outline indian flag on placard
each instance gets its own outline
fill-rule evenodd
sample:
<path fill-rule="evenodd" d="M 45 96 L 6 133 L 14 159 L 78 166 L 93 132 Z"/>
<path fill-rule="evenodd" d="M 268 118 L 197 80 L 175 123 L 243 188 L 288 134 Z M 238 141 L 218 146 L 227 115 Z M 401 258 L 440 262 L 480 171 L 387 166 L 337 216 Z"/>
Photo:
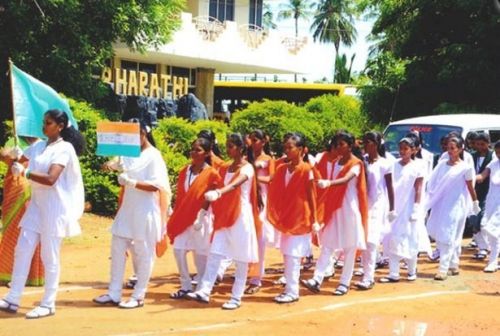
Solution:
<path fill-rule="evenodd" d="M 106 121 L 97 123 L 97 155 L 106 156 L 118 156 L 139 157 L 141 152 L 140 147 L 140 127 L 139 123 L 117 122 L 112 122 Z"/>

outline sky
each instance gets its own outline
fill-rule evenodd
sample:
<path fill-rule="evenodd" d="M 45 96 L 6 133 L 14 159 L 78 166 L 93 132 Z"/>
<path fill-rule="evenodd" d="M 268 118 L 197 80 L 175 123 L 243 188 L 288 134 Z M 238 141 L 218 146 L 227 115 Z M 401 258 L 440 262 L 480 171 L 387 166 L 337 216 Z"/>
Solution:
<path fill-rule="evenodd" d="M 299 78 L 305 77 L 308 82 L 319 80 L 326 76 L 331 82 L 333 75 L 333 63 L 335 54 L 335 50 L 333 44 L 321 44 L 317 42 L 313 42 L 312 34 L 310 28 L 312 21 L 312 17 L 307 21 L 299 18 L 299 36 L 307 35 L 308 39 L 307 53 L 315 58 L 307 60 L 310 68 L 310 73 L 305 75 L 299 75 Z M 358 34 L 356 42 L 352 47 L 348 48 L 344 46 L 340 46 L 340 53 L 346 53 L 348 61 L 354 52 L 356 54 L 352 70 L 358 72 L 363 71 L 368 55 L 368 51 L 370 44 L 367 39 L 373 25 L 373 21 L 367 21 L 360 18 L 355 20 L 355 25 Z M 295 32 L 294 23 L 294 19 L 280 20 L 276 19 L 280 3 L 287 3 L 287 0 L 264 0 L 270 4 L 274 14 L 274 22 L 278 25 L 277 31 L 286 35 L 294 36 Z M 285 80 L 293 80 L 293 75 L 280 75 L 279 78 Z"/>

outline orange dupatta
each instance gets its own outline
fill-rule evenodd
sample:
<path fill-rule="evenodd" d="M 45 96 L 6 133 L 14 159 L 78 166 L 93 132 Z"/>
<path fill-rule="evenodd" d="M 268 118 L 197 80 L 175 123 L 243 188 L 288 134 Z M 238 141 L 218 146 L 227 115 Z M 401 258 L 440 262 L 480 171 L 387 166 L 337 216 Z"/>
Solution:
<path fill-rule="evenodd" d="M 212 203 L 212 207 L 214 214 L 214 232 L 221 229 L 231 227 L 236 221 L 241 211 L 241 185 L 233 190 L 222 195 L 220 199 Z M 260 236 L 262 224 L 259 217 L 259 211 L 257 201 L 257 184 L 255 175 L 254 174 L 250 194 L 250 201 L 251 201 L 255 227 L 257 235 Z M 221 180 L 224 181 L 230 165 L 226 165 L 220 168 L 220 172 Z M 239 170 L 234 173 L 230 183 L 233 182 L 239 175 Z"/>
<path fill-rule="evenodd" d="M 356 186 L 360 213 L 365 234 L 365 239 L 368 233 L 368 202 L 364 163 L 359 159 L 353 156 L 348 160 L 339 173 L 337 179 L 344 177 L 350 170 L 350 169 L 356 165 L 360 165 L 360 174 L 358 177 Z M 328 224 L 332 217 L 334 212 L 340 208 L 341 208 L 347 188 L 348 183 L 341 184 L 332 186 L 326 189 L 321 199 L 318 199 L 318 208 L 323 207 L 324 211 L 323 218 L 319 218 L 326 224 Z"/>
<path fill-rule="evenodd" d="M 272 225 L 276 227 L 280 232 L 292 235 L 303 235 L 311 232 L 314 217 L 309 204 L 308 195 L 308 190 L 311 184 L 310 175 L 312 168 L 310 164 L 303 162 L 295 167 L 295 170 L 289 182 L 285 187 L 285 177 L 289 164 L 282 164 L 277 169 L 273 179 L 269 185 L 267 207 L 267 213 L 268 219 Z M 315 190 L 314 183 L 312 188 Z"/>
<path fill-rule="evenodd" d="M 334 165 L 338 158 L 338 157 L 334 158 L 331 162 L 329 159 L 329 153 L 325 151 L 322 156 L 319 162 L 315 166 L 315 179 L 332 179 L 332 176 L 328 176 L 328 162 L 330 162 Z M 327 194 L 328 189 L 319 189 L 318 187 L 317 194 L 317 208 L 318 220 L 320 223 L 324 223 L 325 202 L 325 198 Z M 333 166 L 332 168 L 332 174 L 333 172 Z"/>
<path fill-rule="evenodd" d="M 190 226 L 194 223 L 198 212 L 201 208 L 204 201 L 204 193 L 209 190 L 216 188 L 221 184 L 221 178 L 214 168 L 209 166 L 203 169 L 186 192 L 185 189 L 185 185 L 186 177 L 189 166 L 187 166 L 181 170 L 177 184 L 177 197 L 173 212 L 167 224 L 167 234 L 172 244 L 175 238 L 186 230 Z"/>

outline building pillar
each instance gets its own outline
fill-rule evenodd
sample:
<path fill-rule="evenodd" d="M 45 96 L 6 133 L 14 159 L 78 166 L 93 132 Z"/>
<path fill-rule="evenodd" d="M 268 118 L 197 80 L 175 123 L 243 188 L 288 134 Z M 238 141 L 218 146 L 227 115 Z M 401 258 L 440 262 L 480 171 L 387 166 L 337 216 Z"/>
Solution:
<path fill-rule="evenodd" d="M 196 97 L 200 99 L 205 105 L 207 110 L 208 117 L 213 120 L 214 96 L 214 81 L 215 69 L 197 68 L 196 71 L 196 84 L 195 93 Z"/>

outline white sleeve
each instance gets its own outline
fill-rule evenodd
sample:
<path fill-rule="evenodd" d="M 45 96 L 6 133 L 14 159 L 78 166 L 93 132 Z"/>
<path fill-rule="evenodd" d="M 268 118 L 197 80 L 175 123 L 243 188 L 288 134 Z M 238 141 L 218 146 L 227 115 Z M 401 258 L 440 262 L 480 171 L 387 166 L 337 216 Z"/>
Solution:
<path fill-rule="evenodd" d="M 241 167 L 240 174 L 247 176 L 248 180 L 249 179 L 253 178 L 254 174 L 254 170 L 252 165 L 250 164 L 246 164 Z"/>
<path fill-rule="evenodd" d="M 31 145 L 23 152 L 23 156 L 24 156 L 29 159 L 32 159 L 33 155 L 35 155 L 36 151 L 36 148 L 39 143 L 40 142 L 35 142 L 35 143 Z"/>
<path fill-rule="evenodd" d="M 466 181 L 473 181 L 475 177 L 475 169 L 472 169 L 474 168 L 468 166 L 465 172 L 465 177 Z"/>
<path fill-rule="evenodd" d="M 361 165 L 357 164 L 351 168 L 349 172 L 352 172 L 356 177 L 360 175 L 360 166 Z"/>
<path fill-rule="evenodd" d="M 64 146 L 65 147 L 61 146 L 61 149 L 59 153 L 54 157 L 52 162 L 50 163 L 53 164 L 57 164 L 66 167 L 70 161 L 71 159 L 71 154 L 68 147 Z"/>

